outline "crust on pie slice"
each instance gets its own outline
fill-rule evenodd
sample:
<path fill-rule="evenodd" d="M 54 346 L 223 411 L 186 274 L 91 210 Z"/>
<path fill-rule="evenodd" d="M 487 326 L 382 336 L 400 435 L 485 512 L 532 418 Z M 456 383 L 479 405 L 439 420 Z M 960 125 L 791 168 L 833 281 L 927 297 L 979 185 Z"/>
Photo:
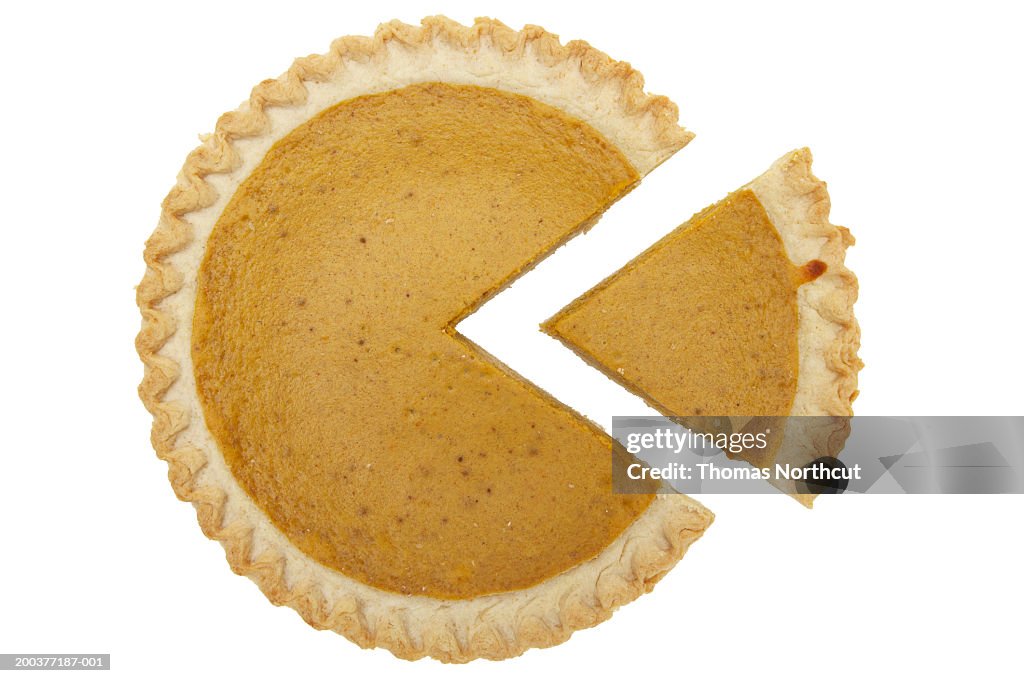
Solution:
<path fill-rule="evenodd" d="M 829 223 L 830 200 L 824 183 L 811 174 L 811 154 L 805 147 L 782 156 L 769 170 L 718 204 L 708 207 L 544 323 L 542 329 L 666 416 L 837 416 L 835 424 L 818 421 L 790 424 L 777 451 L 778 461 L 803 466 L 806 456 L 834 455 L 841 447 L 849 428 L 841 418 L 851 415 L 857 388 L 859 329 L 852 309 L 857 296 L 857 279 L 844 264 L 845 250 L 855 242 L 847 229 Z M 690 251 L 688 240 L 731 222 L 733 226 L 714 234 L 730 238 L 728 242 L 711 242 L 707 253 Z M 756 275 L 730 280 L 731 270 L 762 267 L 781 246 L 778 258 L 789 259 Z M 669 328 L 661 320 L 636 317 L 644 302 L 646 312 L 656 315 L 667 305 L 672 305 Z M 712 301 L 679 289 L 711 282 Z M 789 482 L 779 486 L 809 507 L 814 497 L 798 493 Z M 775 295 L 787 302 L 774 308 L 758 297 Z M 775 289 L 763 289 L 758 278 L 776 278 Z M 717 356 L 699 355 L 717 343 L 724 351 Z M 793 329 L 770 336 L 783 318 Z M 759 239 L 769 242 L 762 251 L 749 251 Z M 715 377 L 736 370 L 727 383 Z M 734 291 L 731 286 L 749 288 L 750 295 Z M 713 317 L 700 317 L 706 305 Z M 705 395 L 693 395 L 696 384 Z M 699 382 L 687 379 L 697 373 Z"/>
<path fill-rule="evenodd" d="M 790 259 L 796 265 L 818 260 L 826 265 L 823 275 L 799 287 L 797 291 L 798 312 L 799 376 L 790 414 L 796 416 L 835 416 L 833 421 L 787 421 L 783 440 L 773 462 L 802 466 L 819 457 L 839 455 L 849 433 L 849 416 L 853 415 L 852 403 L 858 395 L 857 378 L 863 363 L 857 355 L 860 342 L 860 329 L 853 312 L 858 292 L 856 276 L 844 265 L 845 251 L 856 242 L 847 228 L 830 224 L 829 217 L 831 204 L 825 183 L 814 176 L 811 170 L 812 156 L 809 149 L 803 147 L 780 158 L 763 174 L 746 186 L 754 191 L 778 230 Z M 816 495 L 799 492 L 791 480 L 772 482 L 807 507 L 811 507 Z"/>
<path fill-rule="evenodd" d="M 857 354 L 860 343 L 860 329 L 853 312 L 858 292 L 857 278 L 844 264 L 846 250 L 856 242 L 848 229 L 828 222 L 831 204 L 825 183 L 811 173 L 812 154 L 808 148 L 801 148 L 781 157 L 764 173 L 746 186 L 754 191 L 779 233 L 791 262 L 797 266 L 817 260 L 826 265 L 826 271 L 820 276 L 797 289 L 798 311 L 799 377 L 790 415 L 814 415 L 849 416 L 853 414 L 852 404 L 858 394 L 857 377 L 863 364 Z"/>
<path fill-rule="evenodd" d="M 369 586 L 316 562 L 297 548 L 238 484 L 204 421 L 192 366 L 191 337 L 199 271 L 212 230 L 236 190 L 275 144 L 295 128 L 337 102 L 426 82 L 485 86 L 531 97 L 590 124 L 622 153 L 642 177 L 685 144 L 692 136 L 676 124 L 677 110 L 666 98 L 646 95 L 639 73 L 581 42 L 562 43 L 536 26 L 514 31 L 493 20 L 480 19 L 469 28 L 437 16 L 416 27 L 395 22 L 381 26 L 372 38 L 350 37 L 337 40 L 329 53 L 297 60 L 285 75 L 257 85 L 247 103 L 220 118 L 215 131 L 189 156 L 163 206 L 160 222 L 145 248 L 147 270 L 136 294 L 144 321 L 136 343 L 146 371 L 138 393 L 153 416 L 152 444 L 169 468 L 169 478 L 178 497 L 194 504 L 203 532 L 223 545 L 232 569 L 256 582 L 273 603 L 291 606 L 313 627 L 335 630 L 364 647 L 384 647 L 404 658 L 432 657 L 451 662 L 512 657 L 529 648 L 551 646 L 566 640 L 573 631 L 603 622 L 619 606 L 650 590 L 712 521 L 712 513 L 686 496 L 659 496 L 623 533 L 595 556 L 530 588 L 464 599 L 444 599 L 395 593 Z"/>

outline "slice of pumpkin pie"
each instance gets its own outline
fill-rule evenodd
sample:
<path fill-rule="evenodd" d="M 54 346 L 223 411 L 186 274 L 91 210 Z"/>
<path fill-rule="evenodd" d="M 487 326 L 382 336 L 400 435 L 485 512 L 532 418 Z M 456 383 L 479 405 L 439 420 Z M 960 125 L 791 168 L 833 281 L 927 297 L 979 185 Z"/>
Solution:
<path fill-rule="evenodd" d="M 700 426 L 702 417 L 850 416 L 857 391 L 859 329 L 852 310 L 857 294 L 857 279 L 844 265 L 845 251 L 854 241 L 847 229 L 829 223 L 830 203 L 825 184 L 811 174 L 811 152 L 801 148 L 782 157 L 765 173 L 716 204 L 706 208 L 544 323 L 542 328 L 664 415 L 682 418 L 681 423 Z M 808 457 L 835 454 L 844 441 L 848 426 L 842 421 L 814 421 L 791 424 L 785 443 L 778 437 L 770 453 L 758 453 L 800 465 Z M 789 481 L 779 485 L 809 506 L 813 496 L 799 493 Z"/>
<path fill-rule="evenodd" d="M 274 603 L 289 605 L 316 628 L 333 629 L 365 647 L 381 646 L 406 659 L 429 656 L 448 661 L 513 657 L 528 648 L 555 645 L 650 589 L 712 521 L 707 509 L 685 496 L 613 495 L 609 467 L 610 437 L 453 331 L 455 324 L 598 216 L 689 139 L 668 99 L 646 95 L 639 73 L 580 42 L 566 44 L 535 26 L 517 32 L 488 19 L 467 27 L 435 17 L 418 26 L 384 24 L 372 38 L 341 38 L 328 54 L 299 59 L 284 76 L 258 84 L 247 103 L 220 118 L 216 130 L 188 158 L 145 250 L 146 274 L 137 292 L 144 324 L 136 342 L 147 371 L 139 392 L 154 417 L 152 440 L 178 496 L 195 504 L 203 531 L 223 544 L 232 569 L 253 579 Z"/>

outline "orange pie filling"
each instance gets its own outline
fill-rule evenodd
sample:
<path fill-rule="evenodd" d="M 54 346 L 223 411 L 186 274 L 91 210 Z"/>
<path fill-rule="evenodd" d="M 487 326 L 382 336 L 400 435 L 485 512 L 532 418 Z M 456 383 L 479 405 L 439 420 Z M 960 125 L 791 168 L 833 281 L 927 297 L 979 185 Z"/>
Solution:
<path fill-rule="evenodd" d="M 674 416 L 788 416 L 796 393 L 799 366 L 797 289 L 824 273 L 825 264 L 816 260 L 798 268 L 789 261 L 780 235 L 753 191 L 741 190 L 703 211 L 545 323 L 544 329 L 664 414 Z"/>
<path fill-rule="evenodd" d="M 296 547 L 319 563 L 383 590 L 445 598 L 466 598 L 533 586 L 598 554 L 647 508 L 652 497 L 612 494 L 608 436 L 454 332 L 454 324 L 586 225 L 639 180 L 626 158 L 593 128 L 533 99 L 487 88 L 432 83 L 356 98 L 324 111 L 280 140 L 235 192 L 209 238 L 198 278 L 191 359 L 206 423 L 241 487 Z M 783 410 L 795 382 L 795 305 L 772 294 L 787 285 L 771 238 L 744 238 L 735 231 L 736 248 L 765 249 L 766 258 L 746 258 L 758 271 L 730 270 L 701 285 L 700 276 L 685 281 L 703 289 L 675 292 L 666 303 L 729 306 L 742 320 L 767 322 L 764 332 L 718 320 L 717 339 L 692 334 L 686 343 L 707 362 L 685 377 L 667 378 L 658 392 L 680 382 L 694 408 L 720 411 L 746 391 L 730 384 L 743 375 L 719 354 L 744 355 L 750 367 L 766 367 L 771 386 L 757 395 L 762 410 Z M 714 226 L 689 246 L 714 256 L 733 232 Z M 756 214 L 755 208 L 737 199 L 724 210 Z M 623 315 L 644 309 L 635 298 L 621 304 Z M 740 287 L 724 300 L 721 275 Z M 763 271 L 775 279 L 757 285 Z"/>

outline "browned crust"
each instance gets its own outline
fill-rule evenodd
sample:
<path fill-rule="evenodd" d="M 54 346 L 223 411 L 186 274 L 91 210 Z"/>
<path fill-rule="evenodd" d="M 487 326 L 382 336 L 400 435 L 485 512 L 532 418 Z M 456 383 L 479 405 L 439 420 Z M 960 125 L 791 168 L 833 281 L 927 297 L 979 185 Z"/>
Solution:
<path fill-rule="evenodd" d="M 826 266 L 823 275 L 799 288 L 801 374 L 792 415 L 816 415 L 849 416 L 853 414 L 852 404 L 857 395 L 858 372 L 864 366 L 857 354 L 860 343 L 860 328 L 853 311 L 858 294 L 858 279 L 845 264 L 846 250 L 856 242 L 848 229 L 829 222 L 831 203 L 826 184 L 811 172 L 812 156 L 809 149 L 801 148 L 788 153 L 776 161 L 770 169 L 749 184 L 765 207 L 781 235 L 791 261 L 799 266 L 815 259 Z M 823 360 L 822 367 L 807 361 Z"/>
<path fill-rule="evenodd" d="M 364 647 L 381 646 L 408 660 L 426 656 L 457 663 L 479 657 L 497 659 L 518 655 L 528 648 L 552 646 L 566 640 L 573 631 L 605 621 L 617 607 L 650 590 L 712 521 L 711 513 L 685 496 L 658 497 L 648 511 L 601 555 L 566 573 L 579 572 L 593 585 L 565 587 L 565 574 L 543 583 L 557 586 L 557 594 L 516 592 L 511 599 L 526 600 L 511 621 L 492 621 L 487 607 L 467 629 L 464 620 L 443 621 L 474 603 L 416 598 L 408 610 L 375 611 L 361 593 L 327 596 L 327 589 L 306 575 L 288 581 L 286 553 L 255 540 L 261 531 L 244 518 L 228 517 L 229 493 L 221 487 L 203 484 L 201 474 L 210 462 L 208 453 L 197 447 L 177 445 L 177 437 L 190 426 L 189 410 L 164 398 L 184 370 L 180 362 L 160 353 L 181 323 L 160 304 L 183 288 L 189 276 L 172 266 L 172 258 L 197 238 L 188 214 L 213 206 L 219 197 L 207 177 L 231 172 L 241 165 L 235 142 L 265 135 L 269 127 L 268 109 L 301 105 L 308 97 L 307 85 L 333 79 L 344 64 L 381 58 L 392 44 L 414 46 L 442 42 L 471 52 L 487 42 L 506 53 L 521 55 L 531 49 L 545 64 L 574 63 L 587 81 L 616 82 L 623 110 L 650 118 L 660 151 L 643 174 L 693 137 L 677 125 L 677 108 L 666 98 L 644 94 L 641 74 L 579 40 L 562 45 L 557 37 L 534 25 L 517 32 L 493 20 L 479 19 L 469 28 L 442 17 L 425 18 L 420 27 L 394 22 L 382 25 L 372 37 L 343 37 L 333 43 L 330 52 L 297 60 L 282 77 L 261 82 L 238 110 L 220 116 L 214 131 L 188 156 L 175 185 L 164 200 L 158 225 L 144 248 L 146 271 L 136 293 L 143 320 L 135 345 L 146 369 L 138 393 L 153 417 L 151 440 L 158 456 L 168 463 L 168 477 L 178 497 L 195 505 L 200 526 L 207 536 L 221 542 L 233 571 L 251 578 L 274 604 L 292 606 L 312 627 L 335 630 Z M 552 598 L 558 609 L 553 614 L 533 605 Z M 327 575 L 333 571 L 315 565 Z"/>

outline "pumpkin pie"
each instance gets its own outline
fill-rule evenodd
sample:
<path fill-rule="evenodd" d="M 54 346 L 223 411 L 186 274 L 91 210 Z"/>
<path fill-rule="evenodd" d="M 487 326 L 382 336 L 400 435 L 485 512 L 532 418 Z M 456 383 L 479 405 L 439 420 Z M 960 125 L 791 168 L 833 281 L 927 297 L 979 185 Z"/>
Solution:
<path fill-rule="evenodd" d="M 639 73 L 579 41 L 565 44 L 536 26 L 515 31 L 487 19 L 468 27 L 433 17 L 418 27 L 390 22 L 371 37 L 339 38 L 327 54 L 300 59 L 281 77 L 258 84 L 242 107 L 221 117 L 214 132 L 187 159 L 145 250 L 146 273 L 137 293 L 144 323 L 136 343 L 146 369 L 139 393 L 154 417 L 152 440 L 179 498 L 194 503 L 203 532 L 222 543 L 232 569 L 253 579 L 273 603 L 291 606 L 313 627 L 337 631 L 364 647 L 386 647 L 400 657 L 453 661 L 516 656 L 528 648 L 555 645 L 651 589 L 713 520 L 709 511 L 684 495 L 612 494 L 609 436 L 458 334 L 454 325 L 557 247 L 594 223 L 605 209 L 690 139 L 669 100 L 645 94 Z"/>
<path fill-rule="evenodd" d="M 701 426 L 719 416 L 747 424 L 752 417 L 835 416 L 838 420 L 777 421 L 770 448 L 745 457 L 760 468 L 773 461 L 802 465 L 818 456 L 836 454 L 844 442 L 857 389 L 859 329 L 852 310 L 857 294 L 857 279 L 844 264 L 845 251 L 854 241 L 848 229 L 829 223 L 830 200 L 824 183 L 811 174 L 811 152 L 803 148 L 782 156 L 760 177 L 690 219 L 543 324 L 541 328 L 666 416 L 676 417 L 687 426 Z M 799 492 L 789 480 L 775 483 L 808 506 L 815 496 Z"/>

